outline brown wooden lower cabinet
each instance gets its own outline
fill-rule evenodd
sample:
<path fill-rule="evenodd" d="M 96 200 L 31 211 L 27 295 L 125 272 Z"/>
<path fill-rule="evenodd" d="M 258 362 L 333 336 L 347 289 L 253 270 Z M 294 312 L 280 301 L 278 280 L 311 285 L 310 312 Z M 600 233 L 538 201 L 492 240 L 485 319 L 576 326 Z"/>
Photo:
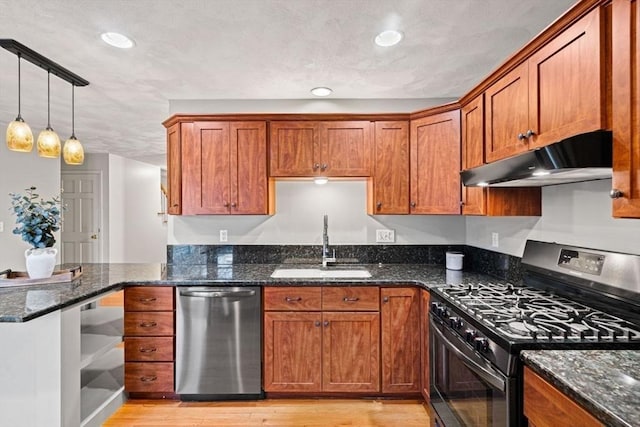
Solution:
<path fill-rule="evenodd" d="M 154 397 L 164 394 L 170 395 L 174 394 L 175 323 L 174 306 L 174 287 L 139 286 L 126 288 L 124 297 L 125 311 L 124 317 L 125 347 L 125 390 L 130 393 L 148 393 Z M 145 395 L 136 395 L 141 398 Z"/>
<path fill-rule="evenodd" d="M 420 329 L 421 337 L 421 356 L 420 371 L 422 375 L 421 382 L 421 392 L 424 398 L 427 402 L 430 398 L 430 361 L 429 322 L 430 296 L 430 292 L 424 289 L 420 291 L 421 297 Z"/>
<path fill-rule="evenodd" d="M 538 375 L 529 368 L 525 366 L 524 371 L 524 413 L 528 420 L 530 427 L 571 427 L 575 426 L 588 427 L 599 427 L 603 425 L 581 406 Z"/>
<path fill-rule="evenodd" d="M 264 292 L 265 309 L 264 320 L 264 378 L 263 387 L 266 392 L 292 393 L 352 393 L 415 394 L 420 391 L 421 376 L 420 355 L 420 293 L 418 289 L 405 287 L 383 288 L 369 286 L 355 287 L 316 287 L 310 292 L 301 287 L 265 287 Z M 307 299 L 317 301 L 316 292 L 320 292 L 321 306 L 326 310 L 298 311 L 294 308 L 286 311 L 288 300 L 297 300 L 295 305 Z"/>

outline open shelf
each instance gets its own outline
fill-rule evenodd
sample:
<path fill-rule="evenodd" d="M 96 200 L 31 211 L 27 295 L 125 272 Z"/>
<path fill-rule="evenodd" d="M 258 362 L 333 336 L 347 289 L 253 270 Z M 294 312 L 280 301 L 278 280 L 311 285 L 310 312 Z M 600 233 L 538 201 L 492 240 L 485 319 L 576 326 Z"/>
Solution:
<path fill-rule="evenodd" d="M 112 350 L 106 353 L 101 357 L 86 367 L 81 372 L 81 425 L 87 425 L 102 413 L 105 408 L 109 407 L 112 402 L 116 401 L 118 406 L 124 398 L 124 350 L 121 348 L 112 348 Z"/>
<path fill-rule="evenodd" d="M 81 311 L 81 357 L 80 368 L 83 369 L 93 363 L 122 342 L 123 330 L 123 314 L 124 312 L 122 307 L 109 307 L 97 306 L 97 307 L 84 310 Z"/>

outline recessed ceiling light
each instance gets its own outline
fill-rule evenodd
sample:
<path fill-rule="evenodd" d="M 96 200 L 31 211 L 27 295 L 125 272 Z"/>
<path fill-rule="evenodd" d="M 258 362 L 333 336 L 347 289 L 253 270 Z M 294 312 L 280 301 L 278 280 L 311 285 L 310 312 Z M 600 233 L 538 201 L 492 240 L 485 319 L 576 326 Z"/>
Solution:
<path fill-rule="evenodd" d="M 316 96 L 322 97 L 326 97 L 332 93 L 332 89 L 331 89 L 327 87 L 318 87 L 311 89 L 311 93 Z"/>
<path fill-rule="evenodd" d="M 402 40 L 403 36 L 401 32 L 394 30 L 387 30 L 378 34 L 374 39 L 376 44 L 382 47 L 387 47 L 392 46 L 398 44 Z"/>
<path fill-rule="evenodd" d="M 112 46 L 119 48 L 126 49 L 130 48 L 134 46 L 133 40 L 126 36 L 122 34 L 114 32 L 106 32 L 101 34 L 101 37 L 104 42 Z"/>

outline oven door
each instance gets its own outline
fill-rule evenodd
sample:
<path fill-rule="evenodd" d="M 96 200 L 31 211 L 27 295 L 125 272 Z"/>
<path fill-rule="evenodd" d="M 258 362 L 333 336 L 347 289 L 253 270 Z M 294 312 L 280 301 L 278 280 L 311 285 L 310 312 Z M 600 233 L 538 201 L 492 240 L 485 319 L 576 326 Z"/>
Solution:
<path fill-rule="evenodd" d="M 517 418 L 516 379 L 508 378 L 482 357 L 444 323 L 430 315 L 431 379 L 431 403 L 442 423 L 447 427 L 470 426 L 478 427 L 487 426 L 499 427 L 514 426 L 518 424 Z"/>

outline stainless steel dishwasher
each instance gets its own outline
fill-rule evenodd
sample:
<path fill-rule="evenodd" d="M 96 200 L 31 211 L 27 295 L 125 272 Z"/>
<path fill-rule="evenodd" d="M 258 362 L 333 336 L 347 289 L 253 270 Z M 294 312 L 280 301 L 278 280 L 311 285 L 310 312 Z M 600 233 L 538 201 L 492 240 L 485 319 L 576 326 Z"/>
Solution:
<path fill-rule="evenodd" d="M 196 287 L 176 287 L 177 312 L 176 321 L 176 392 L 184 400 L 254 399 L 263 397 L 261 386 L 261 287 L 230 287 L 198 286 Z"/>

